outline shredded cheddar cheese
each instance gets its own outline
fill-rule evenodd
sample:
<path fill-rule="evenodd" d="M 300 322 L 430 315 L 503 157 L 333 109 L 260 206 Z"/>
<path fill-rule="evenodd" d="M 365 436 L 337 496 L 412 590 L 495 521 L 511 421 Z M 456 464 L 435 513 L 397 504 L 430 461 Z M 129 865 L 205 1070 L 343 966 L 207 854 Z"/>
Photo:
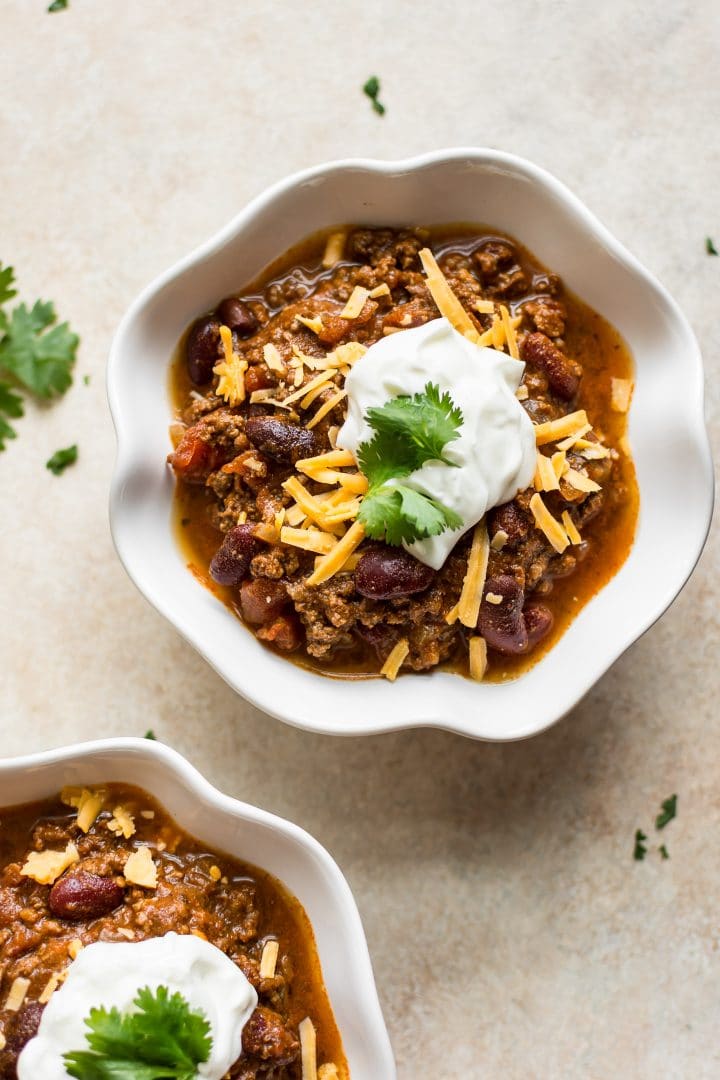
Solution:
<path fill-rule="evenodd" d="M 314 586 L 322 583 L 332 577 L 343 565 L 348 557 L 352 554 L 362 541 L 365 535 L 364 527 L 361 522 L 355 522 L 338 542 L 332 551 L 324 557 L 321 564 L 314 571 L 307 580 L 308 586 Z"/>
<path fill-rule="evenodd" d="M 295 466 L 297 470 L 311 476 L 320 470 L 340 468 L 355 465 L 355 459 L 351 451 L 339 449 L 328 452 L 309 458 L 299 459 Z"/>
<path fill-rule="evenodd" d="M 76 846 L 71 840 L 63 851 L 54 851 L 30 852 L 20 872 L 22 876 L 28 877 L 40 884 L 51 885 L 61 876 L 68 867 L 79 861 L 79 854 Z"/>
<path fill-rule="evenodd" d="M 154 889 L 157 885 L 157 868 L 152 858 L 150 848 L 143 844 L 130 854 L 124 866 L 123 874 L 127 882 L 149 889 Z"/>
<path fill-rule="evenodd" d="M 343 258 L 346 239 L 346 235 L 345 231 L 337 231 L 331 233 L 327 238 L 325 250 L 322 261 L 323 268 L 328 269 L 334 266 Z"/>
<path fill-rule="evenodd" d="M 537 491 L 546 491 L 559 490 L 559 481 L 553 465 L 553 461 L 550 458 L 538 451 L 536 461 L 536 470 L 534 480 L 534 485 Z"/>
<path fill-rule="evenodd" d="M 561 553 L 567 548 L 569 540 L 562 526 L 553 516 L 545 505 L 540 494 L 536 493 L 532 497 L 529 504 L 536 525 L 544 534 L 557 553 Z"/>
<path fill-rule="evenodd" d="M 496 532 L 490 542 L 490 547 L 496 551 L 501 551 L 509 538 L 509 534 L 503 529 L 496 530 Z"/>
<path fill-rule="evenodd" d="M 357 318 L 361 313 L 370 294 L 369 290 L 356 284 L 344 308 L 340 313 L 340 317 L 349 320 Z"/>
<path fill-rule="evenodd" d="M 500 310 L 504 332 L 505 339 L 507 343 L 510 355 L 515 359 L 519 359 L 519 350 L 515 333 L 507 307 L 504 305 L 500 305 Z"/>
<path fill-rule="evenodd" d="M 83 789 L 77 804 L 77 824 L 83 833 L 87 834 L 89 830 L 97 819 L 102 809 L 104 799 L 101 793 L 87 789 Z"/>
<path fill-rule="evenodd" d="M 418 254 L 427 279 L 427 286 L 440 312 L 460 334 L 477 344 L 479 335 L 469 315 L 453 291 L 429 248 L 422 248 Z"/>
<path fill-rule="evenodd" d="M 394 646 L 380 670 L 380 674 L 391 681 L 395 681 L 403 663 L 409 653 L 409 644 L 407 639 L 403 638 Z"/>
<path fill-rule="evenodd" d="M 387 295 L 391 295 L 391 290 L 387 283 L 384 282 L 374 288 L 369 293 L 369 298 L 374 299 Z"/>
<path fill-rule="evenodd" d="M 263 356 L 266 364 L 269 369 L 278 373 L 284 373 L 285 367 L 280 353 L 276 346 L 272 343 L 268 343 L 263 346 Z"/>
<path fill-rule="evenodd" d="M 495 308 L 494 302 L 489 299 L 479 299 L 473 302 L 473 306 L 476 311 L 481 314 L 494 314 Z"/>
<path fill-rule="evenodd" d="M 222 397 L 232 406 L 238 405 L 246 399 L 244 378 L 248 365 L 247 361 L 237 356 L 233 351 L 231 330 L 225 326 L 221 326 L 219 330 L 224 352 L 224 360 L 216 365 L 213 369 L 213 373 L 218 376 L 217 394 Z"/>
<path fill-rule="evenodd" d="M 482 596 L 487 570 L 489 551 L 489 542 L 484 517 L 475 527 L 465 576 L 458 605 L 458 617 L 463 626 L 474 628 L 477 624 Z"/>
<path fill-rule="evenodd" d="M 347 396 L 347 391 L 342 389 L 333 394 L 317 411 L 306 425 L 306 429 L 312 429 L 327 415 Z"/>
<path fill-rule="evenodd" d="M 562 512 L 562 523 L 571 544 L 576 545 L 582 543 L 582 538 L 568 510 Z"/>
<path fill-rule="evenodd" d="M 127 809 L 122 806 L 117 806 L 113 811 L 113 816 L 111 820 L 108 824 L 108 828 L 114 833 L 128 839 L 135 833 L 136 829 L 133 816 Z"/>
<path fill-rule="evenodd" d="M 633 387 L 632 380 L 620 379 L 613 377 L 611 381 L 611 404 L 614 411 L 622 413 L 626 413 L 629 409 Z"/>
<path fill-rule="evenodd" d="M 298 1033 L 300 1038 L 301 1050 L 302 1080 L 317 1080 L 317 1045 L 316 1032 L 313 1024 L 308 1016 L 298 1024 Z"/>
<path fill-rule="evenodd" d="M 569 435 L 576 435 L 579 430 L 584 427 L 587 432 L 588 419 L 585 410 L 579 410 L 575 412 L 551 421 L 544 422 L 535 426 L 536 445 L 544 445 L 551 442 L 555 442 Z M 567 448 L 563 446 L 561 450 Z"/>
<path fill-rule="evenodd" d="M 564 479 L 574 488 L 579 491 L 589 493 L 600 491 L 601 486 L 585 474 L 573 468 L 568 468 L 564 475 Z"/>
<path fill-rule="evenodd" d="M 338 542 L 337 537 L 329 533 L 312 528 L 304 529 L 286 526 L 280 529 L 280 539 L 282 543 L 308 551 L 320 554 L 329 554 Z"/>
<path fill-rule="evenodd" d="M 18 975 L 14 980 L 11 986 L 6 999 L 4 1008 L 9 1011 L 14 1012 L 18 1012 L 25 1000 L 30 984 L 30 979 Z"/>
<path fill-rule="evenodd" d="M 279 942 L 276 940 L 268 940 L 265 944 L 262 951 L 259 974 L 261 979 L 269 979 L 275 976 L 276 967 L 279 950 Z"/>
<path fill-rule="evenodd" d="M 298 322 L 316 334 L 320 334 L 324 328 L 320 314 L 311 318 L 297 314 L 296 318 Z"/>
<path fill-rule="evenodd" d="M 468 640 L 469 672 L 471 678 L 476 681 L 482 681 L 487 669 L 487 645 L 485 639 L 480 636 L 473 636 Z"/>

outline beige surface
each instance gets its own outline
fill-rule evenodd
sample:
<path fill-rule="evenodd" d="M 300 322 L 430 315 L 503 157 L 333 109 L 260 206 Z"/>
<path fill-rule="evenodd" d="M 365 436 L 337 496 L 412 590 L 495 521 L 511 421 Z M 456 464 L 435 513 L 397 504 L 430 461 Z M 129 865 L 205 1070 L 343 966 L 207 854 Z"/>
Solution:
<path fill-rule="evenodd" d="M 2 0 L 0 257 L 15 264 L 25 297 L 51 296 L 84 337 L 77 374 L 92 373 L 51 410 L 19 421 L 20 437 L 0 459 L 3 506 L 0 528 L 3 751 L 11 755 L 94 736 L 142 733 L 148 726 L 188 756 L 221 788 L 299 821 L 329 847 L 348 875 L 364 919 L 401 1078 L 692 1078 L 720 1076 L 717 745 L 719 552 L 716 534 L 692 583 L 665 618 L 621 660 L 574 714 L 543 737 L 523 744 L 489 747 L 430 732 L 344 741 L 299 734 L 245 706 L 137 594 L 113 555 L 105 508 L 115 444 L 104 396 L 103 369 L 113 328 L 140 286 L 215 230 L 265 184 L 298 167 L 345 154 L 395 156 L 451 144 L 487 144 L 518 152 L 557 172 L 676 295 L 698 331 L 711 375 L 717 373 L 719 260 L 704 255 L 706 232 L 720 245 L 718 117 L 718 22 L 711 0 L 664 5 L 534 3 L 323 2 L 72 0 L 66 13 L 45 15 L 46 0 Z M 631 861 L 633 831 L 651 825 L 659 801 L 678 791 L 680 817 L 664 832 L 672 860 Z M 77 439 L 81 462 L 58 480 L 43 469 L 50 452 Z M 358 87 L 374 71 L 381 76 L 388 115 L 378 119 Z M 717 383 L 708 396 L 717 431 Z"/>

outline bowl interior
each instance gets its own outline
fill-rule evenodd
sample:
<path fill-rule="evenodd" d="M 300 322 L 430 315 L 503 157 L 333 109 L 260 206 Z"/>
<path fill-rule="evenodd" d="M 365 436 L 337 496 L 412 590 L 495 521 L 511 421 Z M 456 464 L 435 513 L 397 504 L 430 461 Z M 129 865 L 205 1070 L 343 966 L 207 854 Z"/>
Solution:
<path fill-rule="evenodd" d="M 220 794 L 177 754 L 160 744 L 148 744 L 138 740 L 113 740 L 0 764 L 0 803 L 5 806 L 41 799 L 57 792 L 64 784 L 89 785 L 115 781 L 136 784 L 154 795 L 186 831 L 215 848 L 257 865 L 275 875 L 301 902 L 313 927 L 327 991 L 342 1038 L 353 1080 L 392 1080 L 396 1072 L 379 1006 L 362 926 L 348 884 L 326 851 L 305 832 L 284 820 Z"/>
<path fill-rule="evenodd" d="M 236 689 L 266 711 L 299 726 L 335 734 L 369 733 L 407 726 L 441 726 L 487 740 L 519 738 L 539 731 L 568 711 L 627 646 L 657 618 L 677 594 L 699 556 L 707 530 L 712 502 L 712 474 L 702 416 L 702 370 L 697 344 L 685 319 L 665 292 L 562 185 L 528 163 L 489 151 L 454 151 L 402 164 L 352 162 L 315 170 L 286 181 L 252 203 L 217 239 L 185 260 L 143 294 L 124 320 L 114 344 L 109 373 L 110 394 L 119 440 L 119 460 L 110 508 L 117 549 L 135 583 Z M 505 684 L 476 684 L 444 672 L 402 678 L 390 687 L 383 679 L 348 683 L 318 676 L 272 655 L 188 573 L 169 528 L 173 481 L 164 464 L 169 448 L 168 362 L 183 330 L 193 318 L 258 274 L 272 260 L 308 233 L 335 224 L 437 224 L 460 221 L 489 224 L 518 238 L 574 291 L 620 330 L 635 355 L 636 389 L 629 422 L 641 496 L 638 532 L 630 557 L 613 580 L 588 604 L 549 654 L 519 679 Z"/>

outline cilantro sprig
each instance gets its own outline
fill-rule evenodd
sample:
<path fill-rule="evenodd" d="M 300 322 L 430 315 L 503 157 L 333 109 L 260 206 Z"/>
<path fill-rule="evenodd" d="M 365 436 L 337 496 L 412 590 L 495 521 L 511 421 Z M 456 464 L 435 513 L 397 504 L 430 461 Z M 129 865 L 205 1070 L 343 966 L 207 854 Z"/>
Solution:
<path fill-rule="evenodd" d="M 133 1003 L 137 1011 L 122 1013 L 117 1009 L 94 1008 L 84 1022 L 89 1030 L 86 1036 L 89 1049 L 66 1053 L 63 1058 L 67 1073 L 78 1080 L 196 1080 L 198 1065 L 208 1060 L 212 1046 L 209 1022 L 201 1012 L 192 1011 L 186 999 L 178 992 L 171 995 L 166 987 L 160 985 L 154 993 L 147 987 L 139 991 Z"/>
<path fill-rule="evenodd" d="M 428 461 L 437 460 L 451 467 L 455 464 L 444 456 L 445 446 L 458 438 L 463 419 L 461 410 L 455 406 L 448 392 L 441 395 L 439 386 L 428 382 L 423 392 L 410 396 L 399 396 L 378 407 L 369 409 L 366 418 L 375 435 L 358 447 L 358 462 L 369 483 L 369 488 L 360 505 L 359 517 L 370 539 L 382 539 L 394 546 L 440 534 L 447 529 L 458 528 L 462 523 L 460 516 L 437 500 L 400 482 Z"/>
<path fill-rule="evenodd" d="M 42 400 L 50 400 L 65 393 L 72 382 L 72 368 L 75 362 L 79 339 L 66 322 L 58 324 L 54 305 L 50 302 L 38 300 L 29 308 L 24 302 L 17 305 L 9 313 L 7 305 L 17 294 L 13 267 L 3 267 L 0 262 L 0 451 L 4 450 L 6 440 L 17 437 L 11 421 L 24 415 L 23 398 L 18 391 L 23 390 Z"/>

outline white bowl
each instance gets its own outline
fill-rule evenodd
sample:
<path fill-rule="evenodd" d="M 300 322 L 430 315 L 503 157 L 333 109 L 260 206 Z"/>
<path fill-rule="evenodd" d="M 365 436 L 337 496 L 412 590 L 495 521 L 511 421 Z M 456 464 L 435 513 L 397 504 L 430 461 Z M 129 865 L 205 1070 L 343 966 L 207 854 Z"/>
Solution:
<path fill-rule="evenodd" d="M 424 726 L 444 728 L 478 738 L 508 741 L 538 733 L 569 711 L 620 655 L 665 611 L 687 580 L 701 552 L 709 527 L 713 498 L 711 458 L 703 418 L 703 375 L 699 348 L 686 319 L 666 291 L 559 181 L 527 161 L 492 150 L 454 149 L 397 162 L 351 160 L 328 164 L 288 177 L 251 202 L 221 233 L 166 272 L 140 295 L 121 322 L 111 350 L 108 372 L 109 398 L 118 436 L 118 455 L 110 502 L 111 524 L 119 556 L 139 589 L 236 691 L 267 712 L 297 726 L 324 733 L 355 735 Z M 321 677 L 271 653 L 188 572 L 169 526 L 174 480 L 165 466 L 171 410 L 167 389 L 169 360 L 186 325 L 251 279 L 268 263 L 308 233 L 337 224 L 435 224 L 459 221 L 486 223 L 518 238 L 574 291 L 618 328 L 634 353 L 637 381 L 629 423 L 641 497 L 638 533 L 630 556 L 617 575 L 583 610 L 545 657 L 528 672 L 507 684 L 477 684 L 445 672 L 401 677 L 394 685 L 383 680 L 345 682 Z"/>
<path fill-rule="evenodd" d="M 301 903 L 313 927 L 326 988 L 343 1042 L 352 1080 L 395 1080 L 396 1069 L 378 999 L 367 946 L 359 914 L 347 882 L 329 853 L 310 835 L 292 823 L 221 793 L 178 753 L 159 742 L 144 739 L 120 738 L 86 743 L 0 762 L 0 808 L 50 797 L 67 784 L 87 786 L 110 782 L 137 784 L 158 799 L 183 829 L 212 847 L 267 870 L 280 880 Z"/>

